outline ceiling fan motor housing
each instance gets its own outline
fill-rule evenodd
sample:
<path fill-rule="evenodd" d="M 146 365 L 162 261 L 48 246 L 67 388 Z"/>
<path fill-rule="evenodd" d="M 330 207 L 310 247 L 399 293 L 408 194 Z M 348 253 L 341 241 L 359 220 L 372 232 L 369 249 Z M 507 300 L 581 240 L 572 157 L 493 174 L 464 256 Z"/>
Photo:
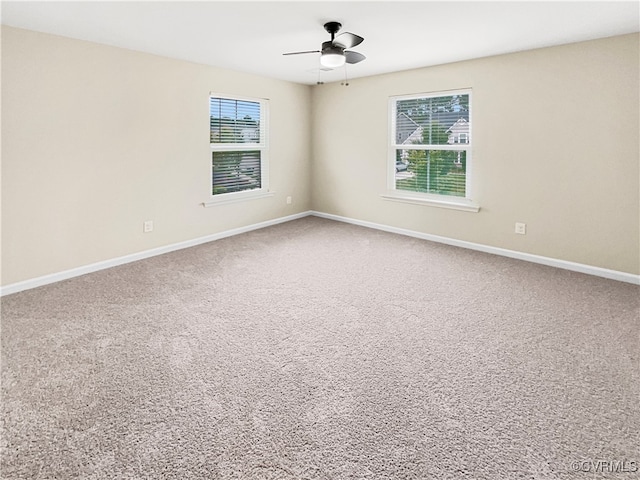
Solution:
<path fill-rule="evenodd" d="M 345 49 L 339 45 L 334 44 L 333 41 L 327 41 L 322 43 L 322 48 L 321 53 L 324 55 L 328 54 L 343 55 Z"/>

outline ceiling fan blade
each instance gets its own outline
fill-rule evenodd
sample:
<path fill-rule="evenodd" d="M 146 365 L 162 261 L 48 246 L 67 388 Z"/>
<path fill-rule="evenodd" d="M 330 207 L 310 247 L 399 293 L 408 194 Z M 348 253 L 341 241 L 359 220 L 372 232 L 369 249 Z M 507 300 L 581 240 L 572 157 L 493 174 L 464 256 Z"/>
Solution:
<path fill-rule="evenodd" d="M 354 64 L 360 62 L 366 58 L 364 55 L 357 52 L 349 51 L 345 51 L 345 53 L 346 63 L 350 64 Z"/>
<path fill-rule="evenodd" d="M 301 54 L 316 53 L 320 53 L 320 51 L 318 50 L 314 50 L 312 51 L 307 51 L 295 52 L 283 53 L 283 55 L 296 55 Z"/>
<path fill-rule="evenodd" d="M 333 41 L 333 45 L 338 45 L 346 49 L 351 48 L 358 45 L 364 41 L 364 38 L 349 32 L 345 32 L 335 37 Z"/>

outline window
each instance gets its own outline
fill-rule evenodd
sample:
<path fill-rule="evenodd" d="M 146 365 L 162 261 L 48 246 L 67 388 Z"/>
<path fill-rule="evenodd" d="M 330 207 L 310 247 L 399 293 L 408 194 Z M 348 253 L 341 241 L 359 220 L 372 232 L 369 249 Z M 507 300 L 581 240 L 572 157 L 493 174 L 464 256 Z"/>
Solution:
<path fill-rule="evenodd" d="M 471 160 L 472 137 L 471 130 L 471 90 L 462 91 L 392 97 L 390 101 L 391 131 L 389 182 L 390 195 L 384 196 L 398 199 L 403 196 L 416 200 L 424 199 L 426 203 L 435 203 L 439 200 L 448 204 L 455 203 L 469 204 L 470 200 L 469 175 Z M 477 211 L 475 207 L 470 208 Z"/>
<path fill-rule="evenodd" d="M 268 192 L 268 170 L 266 127 L 267 101 L 262 99 L 254 99 L 232 98 L 211 94 L 209 98 L 211 162 L 211 190 L 212 200 L 217 201 L 239 200 Z"/>

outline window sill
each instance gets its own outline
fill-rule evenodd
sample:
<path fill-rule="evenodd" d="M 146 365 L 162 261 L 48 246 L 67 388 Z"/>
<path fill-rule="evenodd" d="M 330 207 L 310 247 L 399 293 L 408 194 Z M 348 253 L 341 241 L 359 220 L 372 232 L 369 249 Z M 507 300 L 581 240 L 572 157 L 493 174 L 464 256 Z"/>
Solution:
<path fill-rule="evenodd" d="M 213 197 L 208 201 L 202 203 L 203 207 L 210 207 L 227 204 L 235 203 L 274 196 L 275 192 L 271 191 L 259 191 L 257 192 L 242 192 L 226 194 L 222 194 L 220 199 Z"/>
<path fill-rule="evenodd" d="M 462 199 L 456 200 L 441 199 L 421 197 L 392 193 L 387 194 L 382 194 L 381 197 L 385 200 L 395 201 L 399 202 L 437 207 L 457 210 L 477 213 L 480 209 L 480 206 L 475 204 L 471 201 Z"/>

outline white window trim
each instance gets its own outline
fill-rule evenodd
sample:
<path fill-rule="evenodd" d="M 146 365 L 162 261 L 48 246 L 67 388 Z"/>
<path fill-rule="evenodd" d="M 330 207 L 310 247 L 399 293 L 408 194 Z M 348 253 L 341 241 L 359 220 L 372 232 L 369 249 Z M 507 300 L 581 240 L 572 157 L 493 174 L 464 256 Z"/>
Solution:
<path fill-rule="evenodd" d="M 449 196 L 437 195 L 433 195 L 430 197 L 426 194 L 421 194 L 414 192 L 407 192 L 407 195 L 394 193 L 387 193 L 379 195 L 385 200 L 395 201 L 405 203 L 430 206 L 457 210 L 477 213 L 481 207 L 470 200 L 463 200 L 458 197 L 452 197 L 457 199 L 452 201 Z"/>
<path fill-rule="evenodd" d="M 261 143 L 228 144 L 210 144 L 208 159 L 208 180 L 209 197 L 207 201 L 203 202 L 203 207 L 209 207 L 246 201 L 274 196 L 275 192 L 269 191 L 269 99 L 265 98 L 246 97 L 215 92 L 210 92 L 208 98 L 212 97 L 243 101 L 256 102 L 260 104 L 260 118 L 261 128 L 264 133 Z M 260 150 L 261 184 L 261 188 L 257 189 L 212 195 L 212 153 L 215 151 L 242 151 L 244 150 L 248 151 L 255 150 Z"/>
<path fill-rule="evenodd" d="M 213 199 L 202 203 L 204 207 L 211 207 L 219 205 L 235 203 L 274 196 L 276 192 L 270 191 L 262 191 L 257 189 L 255 190 L 240 192 L 234 192 L 226 194 L 222 194 L 223 198 L 214 198 Z M 214 197 L 220 197 L 221 195 L 218 195 Z"/>
<path fill-rule="evenodd" d="M 470 95 L 469 110 L 470 125 L 473 125 L 472 119 L 472 89 L 466 89 L 452 90 L 417 94 L 393 96 L 389 98 L 389 140 L 387 170 L 387 191 L 379 196 L 386 200 L 473 212 L 480 211 L 480 206 L 473 201 L 472 196 L 471 182 L 473 165 L 472 156 L 472 132 L 471 128 L 468 137 L 468 144 L 457 144 L 438 145 L 437 150 L 466 150 L 467 164 L 465 180 L 465 197 L 457 197 L 399 190 L 395 188 L 395 170 L 396 150 L 401 147 L 396 141 L 396 105 L 398 101 L 430 97 L 458 95 Z M 413 145 L 410 149 L 423 150 L 435 150 L 434 146 L 420 145 Z"/>

